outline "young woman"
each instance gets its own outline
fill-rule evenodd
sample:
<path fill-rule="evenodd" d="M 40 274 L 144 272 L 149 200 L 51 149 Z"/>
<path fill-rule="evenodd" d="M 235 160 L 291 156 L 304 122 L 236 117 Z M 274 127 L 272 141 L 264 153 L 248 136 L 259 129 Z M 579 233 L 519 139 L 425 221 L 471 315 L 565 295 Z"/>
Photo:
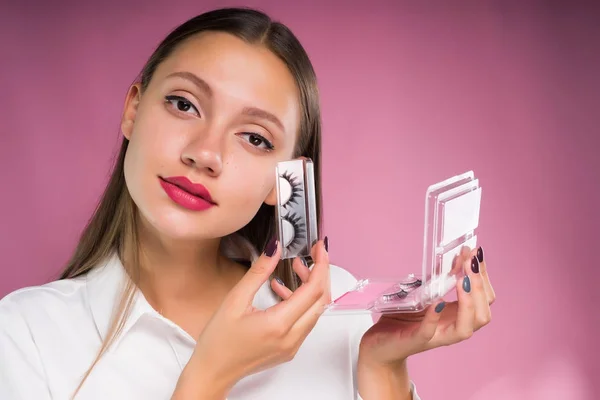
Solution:
<path fill-rule="evenodd" d="M 460 259 L 467 273 L 458 286 L 458 302 L 437 304 L 420 315 L 385 315 L 374 325 L 370 316 L 320 317 L 325 305 L 356 283 L 347 271 L 329 264 L 327 237 L 315 244 L 309 260 L 280 261 L 281 245 L 274 238 L 275 170 L 277 162 L 306 156 L 314 161 L 320 210 L 321 124 L 315 73 L 305 52 L 290 30 L 261 13 L 248 9 L 221 9 L 195 17 L 177 28 L 158 47 L 127 94 L 121 125 L 124 140 L 110 182 L 61 279 L 43 286 L 20 289 L 0 301 L 0 397 L 4 399 L 249 399 L 418 399 L 405 365 L 408 356 L 433 348 L 459 342 L 490 321 L 490 306 L 495 296 L 487 275 L 482 249 L 464 251 Z"/>

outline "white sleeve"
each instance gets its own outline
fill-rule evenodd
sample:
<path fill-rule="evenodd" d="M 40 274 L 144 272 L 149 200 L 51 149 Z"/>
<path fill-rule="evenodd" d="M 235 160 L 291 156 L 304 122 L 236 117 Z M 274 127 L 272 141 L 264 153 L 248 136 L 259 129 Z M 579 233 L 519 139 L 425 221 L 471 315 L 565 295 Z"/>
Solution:
<path fill-rule="evenodd" d="M 51 399 L 50 393 L 45 374 L 39 354 L 26 322 L 18 309 L 18 305 L 9 298 L 0 299 L 0 400 L 26 400 L 30 399 L 43 400 Z"/>

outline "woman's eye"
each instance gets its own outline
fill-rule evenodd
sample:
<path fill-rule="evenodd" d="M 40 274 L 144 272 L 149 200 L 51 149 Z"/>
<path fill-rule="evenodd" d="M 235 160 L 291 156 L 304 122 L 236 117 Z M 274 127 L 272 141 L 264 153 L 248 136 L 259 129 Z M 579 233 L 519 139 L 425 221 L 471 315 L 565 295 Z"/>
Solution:
<path fill-rule="evenodd" d="M 199 115 L 199 113 L 195 106 L 189 101 L 185 98 L 181 96 L 176 96 L 172 95 L 165 98 L 167 102 L 171 103 L 171 105 L 175 106 L 177 110 L 186 113 L 191 110 L 193 110 L 193 114 Z"/>
<path fill-rule="evenodd" d="M 240 135 L 244 137 L 250 144 L 258 148 L 261 148 L 267 150 L 272 150 L 275 148 L 274 147 L 271 142 L 270 142 L 262 136 L 258 134 L 254 133 L 241 133 Z"/>

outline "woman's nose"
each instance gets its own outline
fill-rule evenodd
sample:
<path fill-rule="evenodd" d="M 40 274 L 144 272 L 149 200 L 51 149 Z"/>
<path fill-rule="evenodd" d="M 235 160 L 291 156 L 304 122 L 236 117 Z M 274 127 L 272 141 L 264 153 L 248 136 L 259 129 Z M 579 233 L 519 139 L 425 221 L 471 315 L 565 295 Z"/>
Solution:
<path fill-rule="evenodd" d="M 211 176 L 218 176 L 222 170 L 222 156 L 219 141 L 199 140 L 187 146 L 182 153 L 181 158 L 184 164 L 205 172 Z"/>

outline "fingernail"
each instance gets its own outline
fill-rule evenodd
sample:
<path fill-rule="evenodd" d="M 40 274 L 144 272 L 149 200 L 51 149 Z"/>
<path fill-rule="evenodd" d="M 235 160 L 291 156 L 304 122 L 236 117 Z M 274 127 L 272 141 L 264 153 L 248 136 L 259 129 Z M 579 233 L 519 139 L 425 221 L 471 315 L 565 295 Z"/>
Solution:
<path fill-rule="evenodd" d="M 308 267 L 308 265 L 306 261 L 302 256 L 300 259 L 302 263 L 305 267 Z"/>
<path fill-rule="evenodd" d="M 467 275 L 466 275 L 463 280 L 463 289 L 466 293 L 470 293 L 471 289 L 471 285 L 469 276 Z"/>
<path fill-rule="evenodd" d="M 329 240 L 327 236 L 324 239 L 324 243 L 325 249 L 328 253 L 329 250 Z"/>
<path fill-rule="evenodd" d="M 482 247 L 480 246 L 477 251 L 477 257 L 479 262 L 483 262 L 484 260 L 484 255 Z"/>
<path fill-rule="evenodd" d="M 471 261 L 471 268 L 474 274 L 475 273 L 479 273 L 479 262 L 477 257 L 475 256 L 474 255 Z"/>
<path fill-rule="evenodd" d="M 285 286 L 284 282 L 278 277 L 275 278 L 276 280 L 280 285 Z"/>
<path fill-rule="evenodd" d="M 264 252 L 268 257 L 272 257 L 275 253 L 277 249 L 277 246 L 278 242 L 276 238 L 275 237 L 271 239 L 267 245 Z"/>
<path fill-rule="evenodd" d="M 443 309 L 444 309 L 446 304 L 445 302 L 442 302 L 438 304 L 435 308 L 435 312 L 437 313 L 441 313 Z"/>

